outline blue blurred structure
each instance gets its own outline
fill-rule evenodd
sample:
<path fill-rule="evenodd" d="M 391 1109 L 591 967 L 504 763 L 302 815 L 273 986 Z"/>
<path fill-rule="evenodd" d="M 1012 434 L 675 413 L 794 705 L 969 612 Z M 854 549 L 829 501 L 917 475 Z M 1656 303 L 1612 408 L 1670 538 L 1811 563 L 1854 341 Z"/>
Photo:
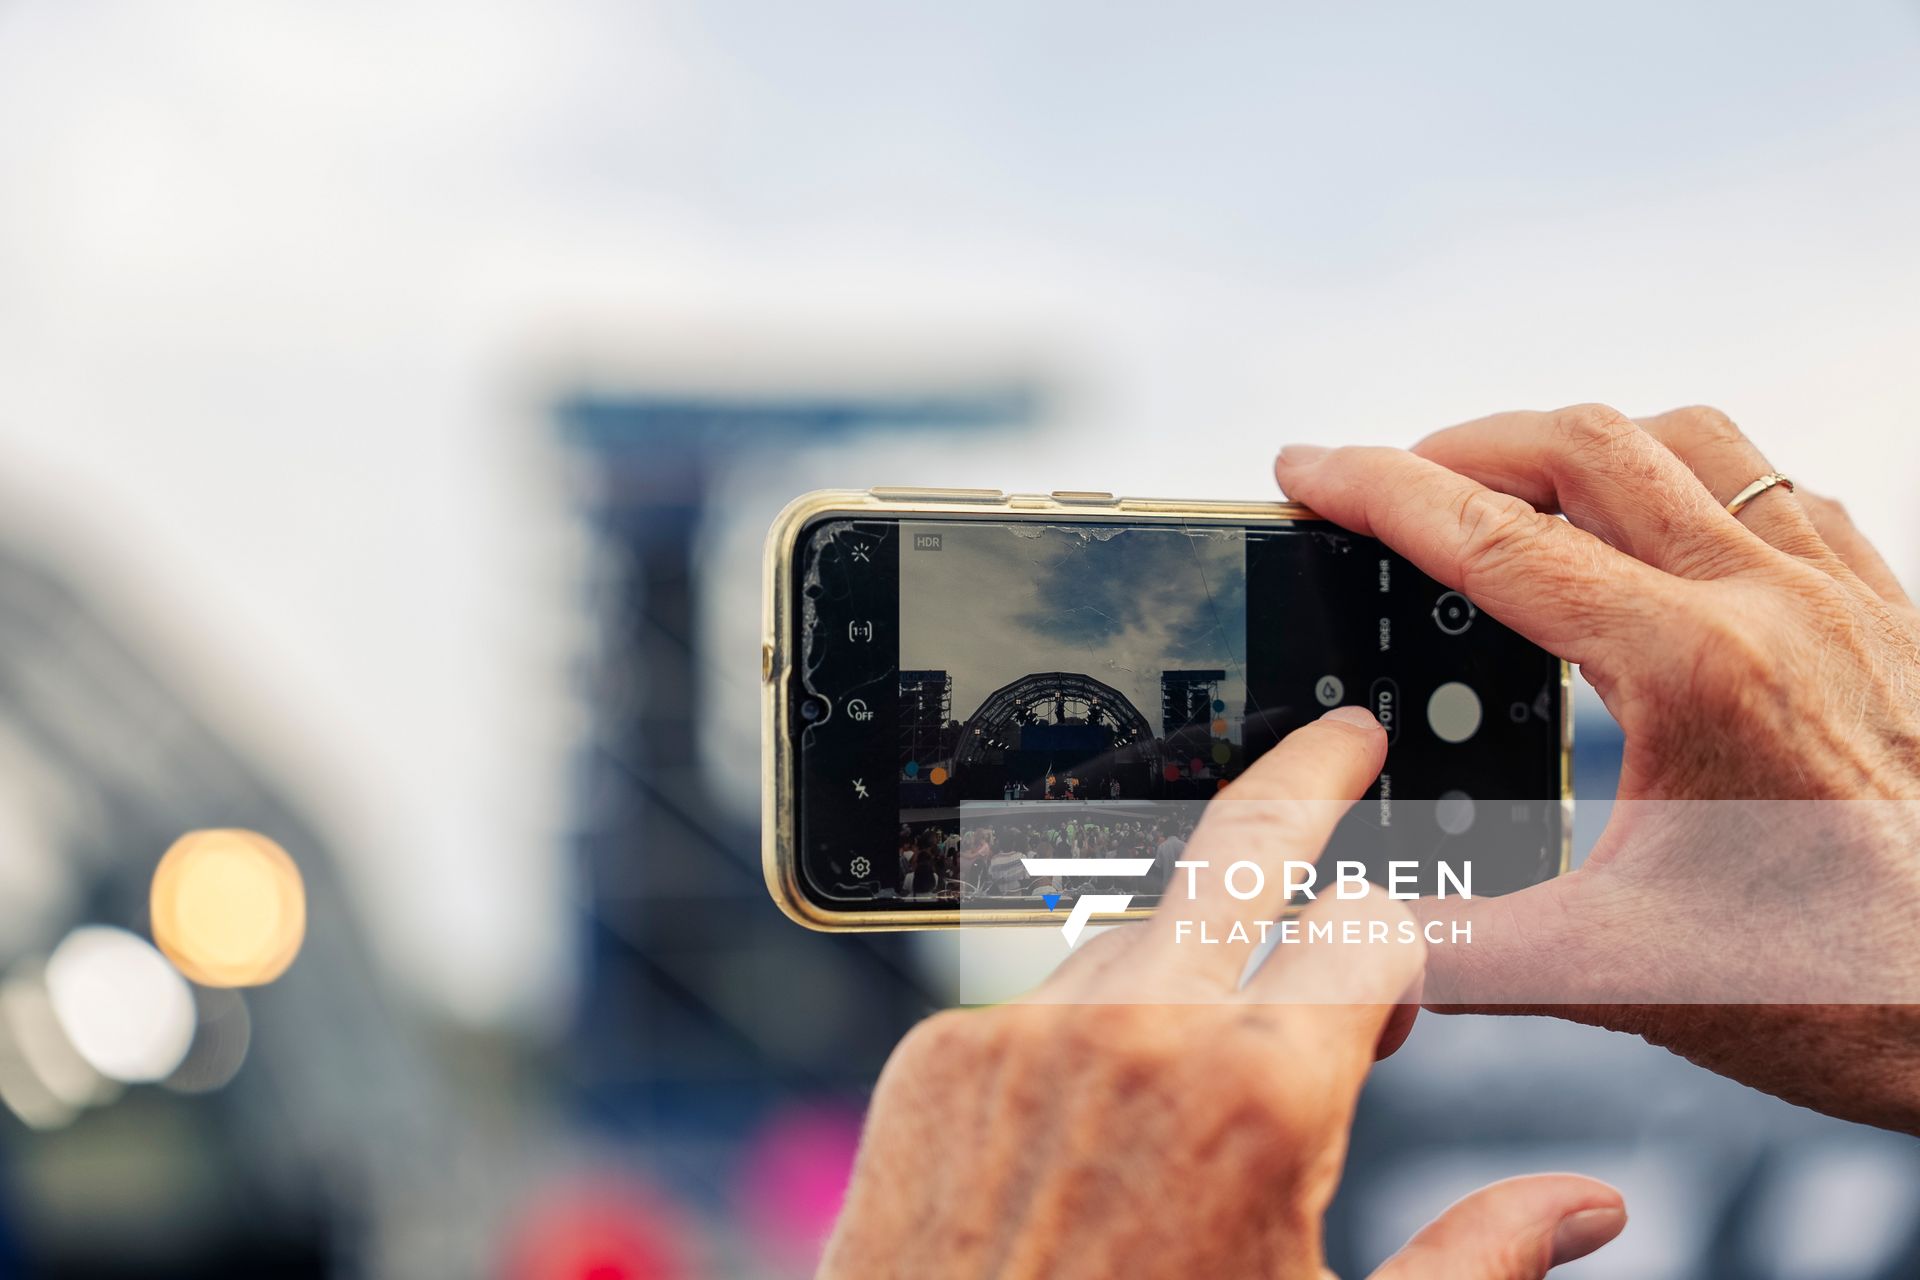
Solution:
<path fill-rule="evenodd" d="M 731 653 L 695 633 L 695 547 L 715 481 L 737 459 L 871 433 L 955 433 L 1022 425 L 1036 412 L 1036 392 L 1017 384 L 911 394 L 775 396 L 577 395 L 557 406 L 559 430 L 588 475 L 590 520 L 613 569 L 596 585 L 601 651 L 591 683 L 592 741 L 584 766 L 579 845 L 590 883 L 587 984 L 563 1070 L 591 1125 L 635 1143 L 655 1175 L 707 1212 L 722 1213 L 738 1149 L 780 1105 L 817 1097 L 861 1099 L 899 1035 L 944 1000 L 918 973 L 900 936 L 817 936 L 790 923 L 772 905 L 762 881 L 758 829 L 724 815 L 695 757 L 701 721 L 699 662 L 755 662 L 755 652 Z M 737 762 L 757 775 L 758 759 Z"/>

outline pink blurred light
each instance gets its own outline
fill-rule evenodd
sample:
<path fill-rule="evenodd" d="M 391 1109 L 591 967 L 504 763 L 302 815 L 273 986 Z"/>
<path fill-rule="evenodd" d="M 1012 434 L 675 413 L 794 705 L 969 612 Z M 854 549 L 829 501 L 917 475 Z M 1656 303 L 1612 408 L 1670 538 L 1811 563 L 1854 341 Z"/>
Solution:
<path fill-rule="evenodd" d="M 739 1185 L 743 1216 L 762 1245 L 779 1257 L 816 1257 L 839 1213 L 849 1182 L 863 1119 L 858 1109 L 837 1105 L 807 1105 L 778 1113 L 768 1122 L 746 1152 Z"/>

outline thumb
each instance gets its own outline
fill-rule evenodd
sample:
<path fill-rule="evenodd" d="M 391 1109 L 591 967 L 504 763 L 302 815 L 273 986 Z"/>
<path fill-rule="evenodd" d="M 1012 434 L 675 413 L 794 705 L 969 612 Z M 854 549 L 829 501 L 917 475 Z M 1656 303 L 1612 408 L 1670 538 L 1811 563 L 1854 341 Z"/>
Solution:
<path fill-rule="evenodd" d="M 1551 1267 L 1588 1255 L 1620 1234 L 1627 1220 L 1621 1194 L 1602 1182 L 1570 1174 L 1546 1174 L 1511 1179 L 1488 1186 L 1458 1201 L 1414 1236 L 1405 1247 L 1374 1272 L 1371 1280 L 1541 1280 Z"/>

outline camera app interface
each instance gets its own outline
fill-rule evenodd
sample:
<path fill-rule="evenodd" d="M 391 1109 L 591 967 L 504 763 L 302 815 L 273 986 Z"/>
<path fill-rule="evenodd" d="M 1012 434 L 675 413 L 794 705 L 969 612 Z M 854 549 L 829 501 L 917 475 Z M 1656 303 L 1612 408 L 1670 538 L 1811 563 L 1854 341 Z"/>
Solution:
<path fill-rule="evenodd" d="M 1144 906 L 1157 896 L 1208 800 L 1282 736 L 1339 704 L 1365 706 L 1389 732 L 1389 760 L 1369 795 L 1347 816 L 1326 857 L 1362 860 L 1381 883 L 1388 860 L 1418 862 L 1417 887 L 1432 893 L 1440 860 L 1472 861 L 1475 896 L 1513 890 L 1556 873 L 1561 859 L 1560 665 L 1373 541 L 1316 521 L 1237 526 L 947 519 L 918 521 L 825 520 L 806 531 L 796 566 L 801 628 L 794 722 L 799 735 L 802 880 L 814 899 L 834 906 L 1007 908 L 1103 886 L 1102 870 L 1152 863 L 1152 872 L 1125 885 Z M 1040 858 L 1073 869 L 1040 878 L 1030 872 Z"/>

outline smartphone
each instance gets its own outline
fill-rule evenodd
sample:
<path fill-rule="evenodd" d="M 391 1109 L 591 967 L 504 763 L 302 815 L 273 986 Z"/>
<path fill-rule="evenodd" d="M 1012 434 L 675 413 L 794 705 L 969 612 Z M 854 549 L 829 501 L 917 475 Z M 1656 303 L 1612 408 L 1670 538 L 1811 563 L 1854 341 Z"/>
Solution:
<path fill-rule="evenodd" d="M 821 930 L 868 930 L 1057 921 L 1060 896 L 1119 886 L 1107 868 L 1128 871 L 1129 915 L 1151 910 L 1207 801 L 1285 734 L 1340 704 L 1366 707 L 1388 732 L 1388 759 L 1368 795 L 1348 813 L 1324 856 L 1363 862 L 1371 880 L 1445 890 L 1444 868 L 1469 863 L 1473 897 L 1514 891 L 1565 871 L 1571 836 L 1569 668 L 1375 540 L 1348 532 L 1295 505 L 1115 498 L 1103 493 L 1006 494 L 981 490 L 876 489 L 809 493 L 791 503 L 771 526 L 765 562 L 763 864 L 771 895 L 792 919 Z"/>

